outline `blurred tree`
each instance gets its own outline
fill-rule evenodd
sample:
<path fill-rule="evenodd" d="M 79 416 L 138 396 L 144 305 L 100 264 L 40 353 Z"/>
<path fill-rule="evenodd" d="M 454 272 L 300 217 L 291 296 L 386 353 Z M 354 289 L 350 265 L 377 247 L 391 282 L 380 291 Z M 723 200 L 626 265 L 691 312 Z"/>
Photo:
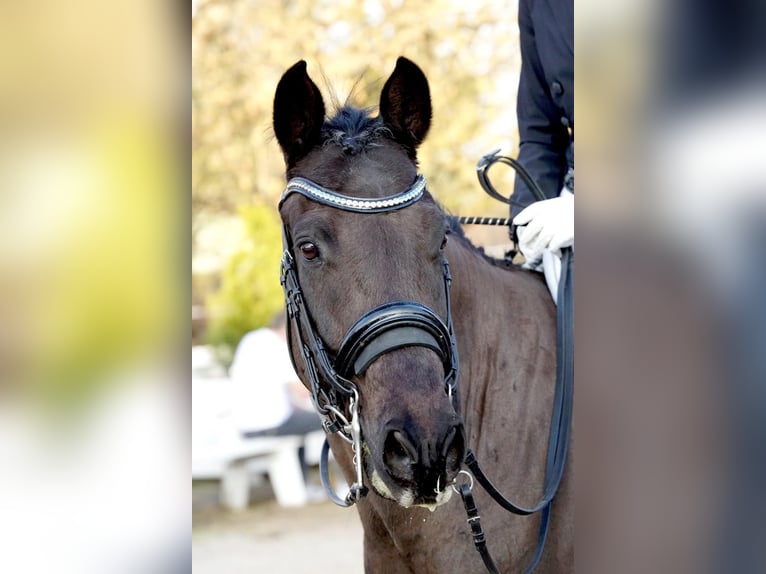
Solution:
<path fill-rule="evenodd" d="M 252 329 L 269 323 L 283 305 L 282 293 L 279 281 L 281 246 L 281 228 L 275 210 L 269 206 L 261 205 L 241 208 L 240 214 L 245 224 L 245 238 L 239 248 L 228 260 L 223 270 L 220 290 L 209 297 L 208 303 L 212 314 L 206 341 L 214 346 L 219 360 L 228 368 L 233 358 L 233 352 L 242 336 Z"/>
<path fill-rule="evenodd" d="M 328 111 L 347 102 L 362 106 L 376 106 L 382 85 L 400 54 L 409 57 L 424 70 L 431 86 L 434 114 L 431 131 L 419 154 L 421 169 L 429 177 L 429 190 L 454 213 L 505 216 L 507 208 L 484 195 L 477 184 L 474 166 L 482 154 L 501 146 L 506 153 L 516 153 L 515 96 L 520 62 L 515 2 L 439 0 L 420 3 L 389 0 L 200 0 L 193 21 L 192 50 L 192 247 L 194 256 L 197 233 L 220 216 L 232 216 L 239 206 L 258 204 L 275 206 L 284 183 L 283 162 L 271 129 L 273 93 L 281 73 L 298 60 L 306 59 L 310 73 L 325 94 Z M 263 296 L 246 302 L 241 294 L 236 294 L 238 309 L 249 322 L 266 321 L 281 302 L 275 273 L 264 277 L 275 282 L 274 303 Z M 249 240 L 275 246 L 274 259 L 278 254 L 278 231 L 272 238 L 265 229 L 248 231 Z M 230 264 L 222 279 L 222 292 L 215 297 L 219 310 L 225 296 L 235 297 Z M 512 190 L 510 174 L 492 174 L 500 190 Z M 246 309 L 248 305 L 265 311 Z"/>

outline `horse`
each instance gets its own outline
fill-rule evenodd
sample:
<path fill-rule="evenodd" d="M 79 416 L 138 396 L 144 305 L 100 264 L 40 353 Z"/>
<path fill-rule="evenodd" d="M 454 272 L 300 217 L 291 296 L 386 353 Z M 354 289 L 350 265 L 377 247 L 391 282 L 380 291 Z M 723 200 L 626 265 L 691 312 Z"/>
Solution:
<path fill-rule="evenodd" d="M 474 479 L 461 468 L 470 449 L 498 490 L 530 504 L 541 496 L 545 470 L 546 443 L 554 392 L 556 356 L 556 311 L 541 274 L 493 259 L 473 245 L 428 190 L 424 176 L 418 173 L 417 151 L 431 127 L 432 111 L 428 80 L 416 64 L 401 56 L 380 94 L 379 115 L 346 104 L 326 119 L 324 100 L 302 59 L 282 74 L 274 96 L 273 129 L 285 160 L 286 186 L 279 203 L 284 235 L 282 278 L 290 327 L 288 342 L 298 376 L 311 392 L 326 429 L 331 450 L 352 490 L 345 503 L 355 503 L 363 527 L 364 569 L 367 574 L 437 574 L 483 571 L 456 486 Z M 474 494 L 489 549 L 499 572 L 519 572 L 533 560 L 541 518 L 511 515 L 477 487 Z M 566 470 L 550 511 L 551 527 L 536 571 L 561 573 L 573 570 L 573 451 L 570 447 Z"/>

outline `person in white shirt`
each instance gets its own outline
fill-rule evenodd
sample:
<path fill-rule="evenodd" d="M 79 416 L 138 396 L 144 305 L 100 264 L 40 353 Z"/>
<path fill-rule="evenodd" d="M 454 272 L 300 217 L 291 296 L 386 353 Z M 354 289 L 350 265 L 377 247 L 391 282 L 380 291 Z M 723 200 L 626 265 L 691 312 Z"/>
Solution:
<path fill-rule="evenodd" d="M 310 394 L 297 377 L 290 358 L 286 338 L 284 313 L 280 313 L 270 326 L 251 331 L 242 338 L 236 350 L 229 373 L 234 389 L 234 399 L 233 410 L 235 423 L 244 438 L 297 435 L 301 436 L 322 429 L 321 422 L 311 403 Z M 302 447 L 299 452 L 305 476 L 306 467 Z"/>

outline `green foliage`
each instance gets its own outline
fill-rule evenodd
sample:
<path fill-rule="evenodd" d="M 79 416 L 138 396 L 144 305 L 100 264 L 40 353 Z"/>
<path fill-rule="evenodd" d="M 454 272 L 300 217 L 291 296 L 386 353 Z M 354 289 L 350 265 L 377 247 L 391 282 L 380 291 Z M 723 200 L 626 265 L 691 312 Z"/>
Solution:
<path fill-rule="evenodd" d="M 245 237 L 240 247 L 230 258 L 223 269 L 220 290 L 209 297 L 207 302 L 211 317 L 207 335 L 207 342 L 214 346 L 218 359 L 226 366 L 230 365 L 236 347 L 243 335 L 252 330 L 268 324 L 283 305 L 282 292 L 279 281 L 279 260 L 281 252 L 281 229 L 275 209 L 269 206 L 258 205 L 241 208 L 240 213 L 245 229 Z"/>

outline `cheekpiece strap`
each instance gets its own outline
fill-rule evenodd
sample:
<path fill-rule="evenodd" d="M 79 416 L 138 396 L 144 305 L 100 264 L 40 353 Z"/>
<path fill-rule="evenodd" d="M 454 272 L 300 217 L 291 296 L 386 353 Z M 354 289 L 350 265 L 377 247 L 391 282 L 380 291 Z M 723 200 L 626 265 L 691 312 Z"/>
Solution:
<path fill-rule="evenodd" d="M 289 180 L 283 192 L 279 204 L 279 208 L 291 194 L 297 193 L 321 204 L 348 211 L 362 213 L 376 213 L 401 209 L 414 203 L 422 197 L 426 184 L 424 176 L 420 173 L 413 184 L 407 189 L 400 193 L 380 198 L 359 198 L 343 195 L 323 187 L 308 179 L 300 177 L 296 177 Z"/>

